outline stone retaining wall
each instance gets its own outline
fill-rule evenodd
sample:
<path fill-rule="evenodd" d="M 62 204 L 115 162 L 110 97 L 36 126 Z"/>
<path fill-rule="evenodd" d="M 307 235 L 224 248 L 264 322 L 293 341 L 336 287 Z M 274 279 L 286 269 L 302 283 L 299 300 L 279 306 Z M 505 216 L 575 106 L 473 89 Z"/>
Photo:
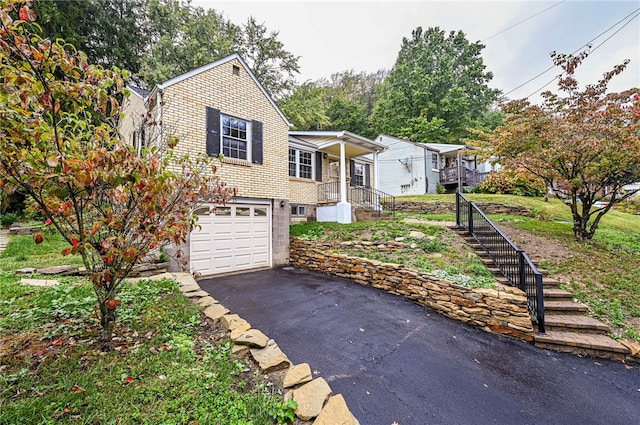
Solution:
<path fill-rule="evenodd" d="M 455 213 L 455 203 L 449 202 L 431 202 L 409 201 L 396 200 L 395 205 L 397 211 L 403 212 L 429 214 L 451 214 Z M 533 214 L 529 208 L 518 206 L 503 205 L 499 204 L 475 203 L 487 215 L 513 215 L 532 216 Z"/>
<path fill-rule="evenodd" d="M 429 274 L 406 269 L 398 264 L 384 263 L 379 261 L 330 252 L 331 245 L 296 238 L 292 238 L 290 244 L 290 261 L 291 265 L 348 279 L 360 284 L 372 286 L 407 298 L 434 309 L 449 317 L 486 330 L 511 336 L 532 342 L 534 333 L 525 294 L 517 288 L 501 286 L 497 289 L 469 288 L 441 279 Z"/>

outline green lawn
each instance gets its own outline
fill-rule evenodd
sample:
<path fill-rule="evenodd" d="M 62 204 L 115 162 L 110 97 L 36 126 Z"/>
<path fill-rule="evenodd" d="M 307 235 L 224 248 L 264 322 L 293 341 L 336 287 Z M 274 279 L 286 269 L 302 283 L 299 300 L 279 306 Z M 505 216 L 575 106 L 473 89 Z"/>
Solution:
<path fill-rule="evenodd" d="M 200 309 L 180 293 L 174 280 L 148 281 L 127 285 L 119 297 L 122 301 L 116 330 L 115 351 L 104 353 L 97 348 L 97 321 L 94 317 L 95 301 L 91 284 L 81 277 L 61 277 L 61 285 L 48 288 L 24 286 L 13 272 L 17 268 L 80 263 L 77 257 L 61 257 L 58 253 L 65 243 L 59 237 L 49 236 L 42 245 L 35 245 L 29 236 L 12 237 L 6 251 L 0 255 L 0 395 L 0 424 L 219 424 L 270 424 L 290 422 L 293 406 L 284 403 L 279 384 L 261 375 L 252 363 L 231 356 L 231 346 L 222 328 L 205 319 Z"/>

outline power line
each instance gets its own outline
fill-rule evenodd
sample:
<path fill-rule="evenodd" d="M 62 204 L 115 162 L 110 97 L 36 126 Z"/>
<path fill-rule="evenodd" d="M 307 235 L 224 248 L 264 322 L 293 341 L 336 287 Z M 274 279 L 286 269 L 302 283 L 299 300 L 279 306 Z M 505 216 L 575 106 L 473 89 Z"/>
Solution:
<path fill-rule="evenodd" d="M 631 13 L 636 13 L 636 14 L 629 19 L 626 23 L 619 28 L 612 34 L 595 47 L 591 49 L 591 54 L 595 51 L 609 40 L 624 28 L 636 18 L 640 15 L 640 13 L 637 13 L 640 9 L 640 8 Z M 540 88 L 528 96 L 527 95 L 527 99 L 540 91 L 556 80 L 560 76 L 556 76 L 556 77 Z M 582 48 L 588 45 L 588 43 L 571 53 L 573 54 Z M 592 41 L 600 37 L 602 33 L 592 40 Z M 626 16 L 625 19 L 632 14 Z M 615 27 L 619 22 L 614 25 Z M 609 31 L 612 27 L 605 32 Z"/>
<path fill-rule="evenodd" d="M 488 40 L 507 31 L 508 30 L 513 28 L 539 15 L 551 9 L 556 7 L 565 2 L 567 1 L 565 0 L 562 1 L 551 6 L 514 24 L 480 41 L 483 43 Z"/>
<path fill-rule="evenodd" d="M 619 21 L 614 24 L 588 42 L 584 44 L 572 52 L 571 54 L 575 54 L 583 48 L 589 45 L 589 44 L 597 39 L 628 18 L 632 15 L 640 11 L 640 7 L 627 15 Z M 503 94 L 503 97 L 511 93 L 543 75 L 556 67 L 553 65 L 548 68 L 535 76 L 511 90 Z M 550 83 L 548 83 L 542 88 L 546 87 Z M 633 20 L 634 17 L 630 19 Z M 627 22 L 625 26 L 629 23 Z"/>

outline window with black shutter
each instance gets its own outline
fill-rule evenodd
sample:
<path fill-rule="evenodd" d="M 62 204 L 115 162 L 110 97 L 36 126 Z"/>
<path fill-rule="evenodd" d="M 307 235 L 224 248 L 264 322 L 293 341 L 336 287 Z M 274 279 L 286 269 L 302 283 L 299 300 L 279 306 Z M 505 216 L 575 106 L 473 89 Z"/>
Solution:
<path fill-rule="evenodd" d="M 255 164 L 263 164 L 263 126 L 261 121 L 250 121 L 222 114 L 218 109 L 206 107 L 206 151 L 209 156 L 218 156 L 222 153 L 224 157 L 250 161 Z"/>

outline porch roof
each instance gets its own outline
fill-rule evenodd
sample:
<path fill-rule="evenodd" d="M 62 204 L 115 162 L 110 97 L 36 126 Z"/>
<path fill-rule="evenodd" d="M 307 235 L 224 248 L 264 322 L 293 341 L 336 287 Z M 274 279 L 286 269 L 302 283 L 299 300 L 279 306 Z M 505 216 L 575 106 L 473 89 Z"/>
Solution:
<path fill-rule="evenodd" d="M 355 157 L 385 150 L 386 146 L 357 134 L 346 131 L 290 131 L 289 135 L 297 139 L 302 140 L 313 145 L 318 151 L 325 152 L 329 154 L 339 156 L 340 152 L 340 143 L 344 141 L 346 157 Z"/>

